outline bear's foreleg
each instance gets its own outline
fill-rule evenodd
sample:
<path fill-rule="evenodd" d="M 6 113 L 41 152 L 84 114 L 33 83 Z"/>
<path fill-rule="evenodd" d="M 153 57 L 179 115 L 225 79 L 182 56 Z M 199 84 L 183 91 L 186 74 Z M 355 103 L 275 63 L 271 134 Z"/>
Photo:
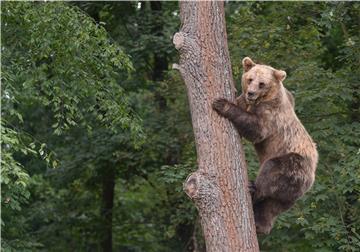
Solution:
<path fill-rule="evenodd" d="M 230 120 L 236 128 L 241 136 L 245 137 L 248 140 L 255 143 L 262 141 L 265 137 L 264 133 L 260 125 L 259 119 L 253 114 L 251 114 L 241 108 L 241 107 L 234 104 L 225 99 L 221 98 L 214 101 L 212 105 L 213 109 L 219 113 L 222 116 Z"/>

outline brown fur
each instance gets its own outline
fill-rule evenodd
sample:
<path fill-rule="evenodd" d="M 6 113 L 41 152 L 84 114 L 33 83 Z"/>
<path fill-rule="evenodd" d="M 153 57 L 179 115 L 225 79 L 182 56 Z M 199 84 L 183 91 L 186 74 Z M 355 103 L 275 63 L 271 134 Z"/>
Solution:
<path fill-rule="evenodd" d="M 284 87 L 282 82 L 286 76 L 286 72 L 264 65 L 255 64 L 250 58 L 246 57 L 243 61 L 244 72 L 242 78 L 242 95 L 238 97 L 235 105 L 225 99 L 218 99 L 214 101 L 213 108 L 221 115 L 231 120 L 241 135 L 253 143 L 257 152 L 260 162 L 260 170 L 255 182 L 250 187 L 253 199 L 253 205 L 257 232 L 266 234 L 270 232 L 277 215 L 289 209 L 313 184 L 318 159 L 318 155 L 315 144 L 297 117 L 294 110 L 294 99 L 291 93 Z"/>

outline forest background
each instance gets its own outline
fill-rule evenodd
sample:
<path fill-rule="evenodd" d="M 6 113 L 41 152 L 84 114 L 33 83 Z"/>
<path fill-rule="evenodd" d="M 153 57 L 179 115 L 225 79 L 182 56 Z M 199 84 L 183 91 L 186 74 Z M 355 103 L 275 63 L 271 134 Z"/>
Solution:
<path fill-rule="evenodd" d="M 187 174 L 196 169 L 196 153 L 185 87 L 178 72 L 171 69 L 172 63 L 177 63 L 178 55 L 172 43 L 172 35 L 180 29 L 178 2 L 158 2 L 135 1 L 131 2 L 1 2 L 1 148 L 1 246 L 4 251 L 126 251 L 205 251 L 196 209 L 181 189 Z M 360 251 L 360 40 L 360 2 L 226 2 L 226 16 L 229 48 L 236 87 L 240 92 L 241 60 L 245 56 L 286 71 L 288 76 L 283 84 L 296 96 L 296 113 L 317 143 L 320 157 L 316 181 L 312 190 L 289 211 L 279 217 L 271 234 L 259 239 L 261 251 Z M 259 163 L 250 144 L 244 141 L 250 177 L 255 178 Z"/>

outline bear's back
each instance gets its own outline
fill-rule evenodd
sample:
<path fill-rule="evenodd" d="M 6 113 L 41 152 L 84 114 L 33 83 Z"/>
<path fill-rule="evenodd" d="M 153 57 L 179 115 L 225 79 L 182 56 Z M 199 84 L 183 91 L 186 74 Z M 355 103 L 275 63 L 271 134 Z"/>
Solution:
<path fill-rule="evenodd" d="M 288 101 L 273 101 L 272 103 L 264 104 L 260 104 L 254 112 L 257 114 L 263 128 L 269 132 L 268 137 L 259 143 L 255 143 L 255 148 L 258 154 L 260 162 L 262 163 L 271 158 L 289 153 L 297 153 L 310 161 L 314 165 L 311 165 L 311 169 L 315 169 L 317 161 L 317 155 L 316 146 L 312 139 L 296 115 L 293 106 L 293 102 L 285 91 L 286 96 L 282 97 Z"/>

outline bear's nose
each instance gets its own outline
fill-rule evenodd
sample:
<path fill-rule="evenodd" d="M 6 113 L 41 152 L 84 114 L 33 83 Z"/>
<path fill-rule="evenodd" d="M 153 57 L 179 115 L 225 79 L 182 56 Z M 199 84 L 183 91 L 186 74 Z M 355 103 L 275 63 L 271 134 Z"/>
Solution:
<path fill-rule="evenodd" d="M 250 92 L 247 93 L 249 98 L 250 97 L 251 97 L 255 95 L 255 92 L 248 91 Z"/>

